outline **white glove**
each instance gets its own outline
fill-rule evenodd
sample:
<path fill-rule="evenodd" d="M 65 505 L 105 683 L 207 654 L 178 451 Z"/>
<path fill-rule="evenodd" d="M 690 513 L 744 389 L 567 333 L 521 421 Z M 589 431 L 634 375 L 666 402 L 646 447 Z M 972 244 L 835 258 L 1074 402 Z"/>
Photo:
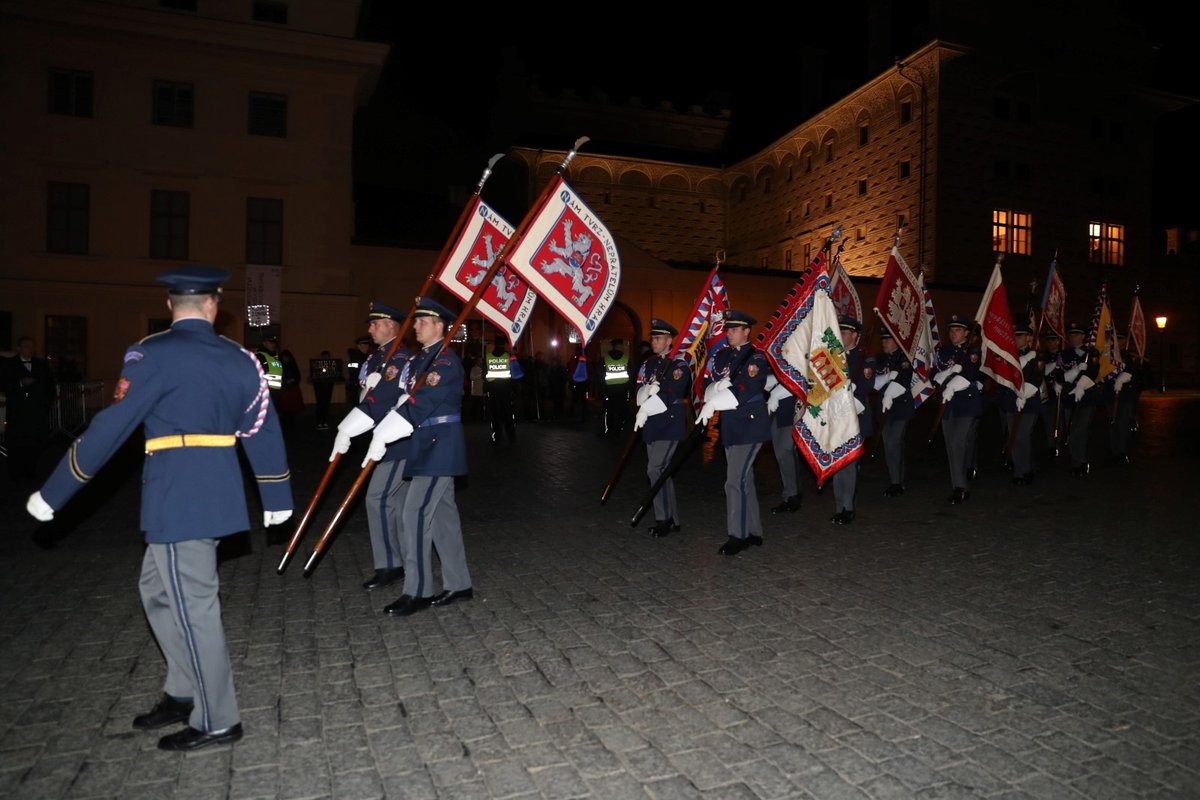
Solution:
<path fill-rule="evenodd" d="M 30 495 L 27 502 L 26 509 L 34 518 L 41 522 L 50 522 L 54 517 L 54 509 L 45 502 L 39 491 Z"/>
<path fill-rule="evenodd" d="M 955 375 L 943 388 L 943 403 L 949 402 L 955 393 L 962 390 L 970 388 L 971 383 L 960 375 Z"/>
<path fill-rule="evenodd" d="M 1027 381 L 1022 384 L 1019 397 L 1028 400 L 1039 393 L 1039 386 Z"/>
<path fill-rule="evenodd" d="M 1128 372 L 1121 372 L 1116 378 L 1114 382 L 1114 393 L 1120 393 L 1125 384 L 1131 380 L 1132 374 Z"/>
<path fill-rule="evenodd" d="M 952 375 L 956 375 L 962 371 L 962 367 L 959 363 L 955 365 L 936 373 L 933 380 L 938 384 L 944 386 L 947 380 L 949 380 Z"/>
<path fill-rule="evenodd" d="M 1064 375 L 1065 380 L 1068 384 L 1074 382 L 1083 368 L 1082 363 L 1066 371 Z"/>
<path fill-rule="evenodd" d="M 880 391 L 892 381 L 893 377 L 889 371 L 883 371 L 881 372 L 877 372 L 874 378 L 873 387 L 876 391 Z"/>
<path fill-rule="evenodd" d="M 1037 354 L 1035 350 L 1031 350 L 1019 358 L 1020 363 L 1022 367 L 1026 366 L 1030 361 L 1036 358 Z"/>
<path fill-rule="evenodd" d="M 1075 398 L 1076 402 L 1081 401 L 1083 394 L 1089 389 L 1095 385 L 1094 381 L 1084 374 L 1078 381 L 1075 386 L 1071 391 L 1071 395 Z"/>
<path fill-rule="evenodd" d="M 367 390 L 371 390 L 381 381 L 381 372 L 376 371 L 368 374 L 365 380 L 365 385 Z"/>
<path fill-rule="evenodd" d="M 374 422 L 371 417 L 354 407 L 338 425 L 333 448 L 329 459 L 331 463 L 337 455 L 348 452 L 352 438 L 373 428 Z"/>
<path fill-rule="evenodd" d="M 856 411 L 856 414 L 860 415 L 863 414 L 866 409 L 864 405 L 861 401 L 857 396 L 852 395 Z"/>
<path fill-rule="evenodd" d="M 1057 368 L 1057 364 L 1052 361 L 1046 364 L 1044 370 L 1044 374 L 1049 377 Z"/>
<path fill-rule="evenodd" d="M 263 527 L 267 527 L 284 523 L 292 516 L 293 510 L 291 509 L 276 511 L 264 511 L 263 522 Z"/>
<path fill-rule="evenodd" d="M 365 457 L 361 466 L 365 467 L 369 461 L 380 461 L 384 455 L 387 445 L 412 435 L 414 429 L 413 425 L 404 417 L 392 410 L 383 418 L 375 429 Z"/>
<path fill-rule="evenodd" d="M 639 407 L 643 405 L 649 397 L 653 396 L 658 394 L 661 388 L 658 383 L 647 383 L 639 387 L 636 397 L 636 405 Z"/>
<path fill-rule="evenodd" d="M 773 373 L 768 375 L 764 383 L 764 390 L 768 392 L 772 391 L 779 383 L 778 378 Z"/>
<path fill-rule="evenodd" d="M 716 411 L 730 410 L 738 407 L 738 400 L 727 386 L 715 392 L 705 402 L 697 420 L 698 424 L 706 424 Z M 717 383 L 728 383 L 728 381 L 722 381 Z"/>
<path fill-rule="evenodd" d="M 639 408 L 635 417 L 634 430 L 639 430 L 644 426 L 648 418 L 666 411 L 667 407 L 663 400 L 655 393 L 650 395 L 646 400 Z"/>
<path fill-rule="evenodd" d="M 732 385 L 730 379 L 726 378 L 711 383 L 706 389 L 704 393 L 703 402 L 707 405 L 711 398 L 717 393 L 728 390 Z"/>
<path fill-rule="evenodd" d="M 769 414 L 774 414 L 778 409 L 780 402 L 793 394 L 783 383 L 777 381 L 775 386 L 770 391 L 767 401 L 767 406 Z"/>
<path fill-rule="evenodd" d="M 895 381 L 893 381 L 886 386 L 881 404 L 882 411 L 887 412 L 891 407 L 896 399 L 902 396 L 909 394 L 909 389 Z"/>

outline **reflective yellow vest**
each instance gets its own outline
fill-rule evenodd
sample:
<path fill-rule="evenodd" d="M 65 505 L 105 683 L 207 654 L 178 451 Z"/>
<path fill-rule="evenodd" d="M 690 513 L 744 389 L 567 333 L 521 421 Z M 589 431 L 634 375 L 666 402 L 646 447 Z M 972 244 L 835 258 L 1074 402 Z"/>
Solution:
<path fill-rule="evenodd" d="M 265 359 L 264 372 L 266 377 L 269 390 L 275 391 L 282 389 L 282 365 L 277 357 L 261 349 L 257 354 L 261 361 Z"/>
<path fill-rule="evenodd" d="M 487 355 L 487 369 L 485 377 L 486 381 L 503 380 L 507 380 L 511 378 L 510 367 L 510 353 L 504 352 L 499 355 L 489 352 Z"/>
<path fill-rule="evenodd" d="M 605 377 L 605 381 L 606 385 L 623 383 L 627 383 L 630 378 L 628 367 L 629 359 L 628 354 L 623 354 L 618 358 L 614 358 L 607 352 L 604 357 Z"/>

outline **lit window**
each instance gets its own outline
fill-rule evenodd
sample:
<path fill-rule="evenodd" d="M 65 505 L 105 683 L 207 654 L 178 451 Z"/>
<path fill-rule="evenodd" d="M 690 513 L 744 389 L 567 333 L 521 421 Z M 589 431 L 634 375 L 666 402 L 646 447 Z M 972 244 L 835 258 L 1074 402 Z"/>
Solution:
<path fill-rule="evenodd" d="M 1119 266 L 1123 266 L 1124 258 L 1124 226 L 1105 222 L 1090 222 L 1089 227 L 1089 262 Z"/>
<path fill-rule="evenodd" d="M 1027 255 L 1031 254 L 1031 215 L 1027 213 L 1008 210 L 993 210 L 993 251 L 1012 254 Z"/>

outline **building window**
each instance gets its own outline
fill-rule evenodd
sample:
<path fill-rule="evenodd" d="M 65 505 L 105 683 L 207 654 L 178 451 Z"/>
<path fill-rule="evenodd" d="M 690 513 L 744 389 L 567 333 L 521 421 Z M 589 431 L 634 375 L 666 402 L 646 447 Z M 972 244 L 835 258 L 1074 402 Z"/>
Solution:
<path fill-rule="evenodd" d="M 1019 123 L 1029 123 L 1031 120 L 1031 104 L 1027 101 L 1017 101 L 1016 106 L 1016 118 Z"/>
<path fill-rule="evenodd" d="M 898 178 L 902 180 L 907 179 L 911 176 L 911 164 L 909 160 L 906 160 L 898 162 Z"/>
<path fill-rule="evenodd" d="M 155 80 L 153 84 L 153 109 L 152 118 L 153 124 L 159 125 L 191 128 L 193 124 L 193 84 Z"/>
<path fill-rule="evenodd" d="M 811 243 L 807 243 L 803 245 L 803 257 L 805 266 L 811 265 L 812 258 L 811 251 L 812 247 Z"/>
<path fill-rule="evenodd" d="M 252 197 L 247 200 L 246 258 L 247 264 L 274 265 L 282 265 L 283 211 L 283 203 L 281 199 Z"/>
<path fill-rule="evenodd" d="M 93 105 L 93 77 L 91 72 L 53 68 L 49 70 L 48 109 L 49 113 L 91 118 Z"/>
<path fill-rule="evenodd" d="M 608 205 L 611 204 L 611 192 L 607 191 L 604 194 L 604 204 Z M 703 211 L 703 207 L 701 210 Z"/>
<path fill-rule="evenodd" d="M 859 126 L 858 133 L 858 142 L 859 146 L 863 146 L 869 143 L 869 125 L 864 124 Z"/>
<path fill-rule="evenodd" d="M 47 314 L 44 323 L 44 339 L 45 355 L 61 368 L 73 363 L 80 376 L 87 376 L 87 318 L 82 316 L 52 315 Z"/>
<path fill-rule="evenodd" d="M 1090 222 L 1089 227 L 1089 262 L 1119 266 L 1123 266 L 1124 256 L 1124 226 L 1105 222 Z"/>
<path fill-rule="evenodd" d="M 833 205 L 833 196 L 832 192 L 825 192 L 823 200 L 823 207 L 826 209 L 831 209 Z"/>
<path fill-rule="evenodd" d="M 160 7 L 188 11 L 197 11 L 197 4 L 196 0 L 159 0 L 158 4 Z"/>
<path fill-rule="evenodd" d="M 806 200 L 803 204 L 803 216 L 808 218 L 811 214 L 811 201 Z"/>
<path fill-rule="evenodd" d="M 1014 166 L 1014 177 L 1018 180 L 1028 181 L 1031 177 L 1031 169 L 1028 163 L 1017 162 Z"/>
<path fill-rule="evenodd" d="M 896 226 L 898 230 L 907 227 L 908 220 L 906 213 L 898 213 L 897 216 Z"/>
<path fill-rule="evenodd" d="M 703 201 L 699 201 L 699 213 L 703 214 L 706 213 L 706 203 Z"/>
<path fill-rule="evenodd" d="M 1029 213 L 1017 212 L 1009 210 L 993 210 L 993 251 L 998 252 L 1022 255 L 1029 255 L 1031 251 L 1031 217 Z"/>
<path fill-rule="evenodd" d="M 912 101 L 903 101 L 900 106 L 900 124 L 902 125 L 910 123 L 912 119 Z"/>
<path fill-rule="evenodd" d="M 858 181 L 858 195 L 862 196 L 867 194 L 868 190 L 868 181 L 864 179 Z"/>
<path fill-rule="evenodd" d="M 766 269 L 770 268 L 769 256 L 762 256 L 760 259 L 760 267 Z"/>
<path fill-rule="evenodd" d="M 787 172 L 787 181 L 792 183 L 794 176 L 794 165 L 789 165 Z"/>
<path fill-rule="evenodd" d="M 274 2 L 258 1 L 253 3 L 252 12 L 252 19 L 255 21 L 260 21 L 286 25 L 288 22 L 288 7 L 286 3 L 280 2 Z"/>
<path fill-rule="evenodd" d="M 806 174 L 811 173 L 812 169 L 813 157 L 811 152 L 806 152 L 800 157 L 802 158 L 803 170 Z"/>
<path fill-rule="evenodd" d="M 865 227 L 859 226 L 855 228 L 856 234 L 856 241 L 864 241 L 866 238 L 866 231 Z"/>
<path fill-rule="evenodd" d="M 826 163 L 832 162 L 834 155 L 833 141 L 829 141 L 824 144 L 824 159 Z"/>
<path fill-rule="evenodd" d="M 788 209 L 786 215 L 786 222 L 790 224 L 793 220 L 793 213 L 791 209 Z"/>
<path fill-rule="evenodd" d="M 287 95 L 258 92 L 250 92 L 249 97 L 248 122 L 248 134 L 255 135 L 282 137 L 287 137 Z"/>
<path fill-rule="evenodd" d="M 785 270 L 791 271 L 793 267 L 793 252 L 791 249 L 787 249 L 784 254 Z"/>
<path fill-rule="evenodd" d="M 744 185 L 739 188 L 739 192 L 738 196 L 739 202 L 744 202 L 746 198 L 746 189 Z"/>
<path fill-rule="evenodd" d="M 1010 163 L 1006 160 L 995 160 L 993 167 L 994 176 L 998 178 L 1008 178 L 1010 174 Z"/>
<path fill-rule="evenodd" d="M 57 253 L 84 254 L 88 253 L 90 205 L 90 188 L 88 184 L 51 182 L 48 184 L 47 205 L 47 251 Z"/>
<path fill-rule="evenodd" d="M 772 177 L 768 176 L 764 178 L 763 190 L 763 194 L 769 194 L 771 191 L 771 178 Z"/>
<path fill-rule="evenodd" d="M 647 208 L 656 208 L 656 201 L 654 195 L 647 196 Z"/>
<path fill-rule="evenodd" d="M 150 258 L 186 260 L 188 256 L 190 195 L 186 192 L 158 190 L 152 190 L 151 195 L 150 244 Z"/>

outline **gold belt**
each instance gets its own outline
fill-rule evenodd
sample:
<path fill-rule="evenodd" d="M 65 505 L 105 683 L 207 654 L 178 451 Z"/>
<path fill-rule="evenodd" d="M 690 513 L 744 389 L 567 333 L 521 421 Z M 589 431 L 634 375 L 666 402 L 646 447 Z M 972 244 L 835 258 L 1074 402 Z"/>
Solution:
<path fill-rule="evenodd" d="M 176 434 L 148 439 L 145 443 L 145 452 L 150 453 L 161 450 L 189 447 L 233 447 L 236 443 L 235 435 L 209 434 Z"/>

